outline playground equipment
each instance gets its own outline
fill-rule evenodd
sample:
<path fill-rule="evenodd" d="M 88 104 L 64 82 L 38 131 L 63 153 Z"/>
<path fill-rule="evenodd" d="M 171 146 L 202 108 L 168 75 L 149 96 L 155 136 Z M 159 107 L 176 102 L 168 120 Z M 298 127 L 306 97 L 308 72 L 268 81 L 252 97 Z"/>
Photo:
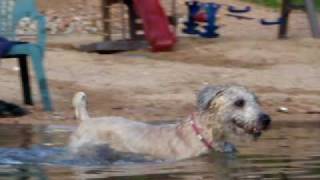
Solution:
<path fill-rule="evenodd" d="M 186 2 L 186 4 L 188 7 L 188 18 L 187 22 L 184 23 L 186 27 L 187 28 L 183 29 L 183 32 L 187 34 L 198 34 L 199 32 L 197 28 L 199 25 L 194 17 L 199 11 L 200 10 L 200 6 L 199 2 L 195 1 L 193 2 Z"/>
<path fill-rule="evenodd" d="M 245 18 L 243 17 L 238 15 L 234 15 L 234 14 L 238 14 L 247 13 L 251 11 L 251 7 L 249 6 L 244 7 L 246 8 L 238 8 L 234 6 L 222 4 L 212 3 L 214 2 L 208 3 L 201 3 L 198 1 L 190 1 L 185 3 L 188 7 L 188 20 L 184 23 L 185 27 L 182 31 L 187 34 L 199 35 L 206 38 L 216 38 L 220 36 L 217 32 L 217 31 L 219 27 L 217 24 L 217 15 L 219 11 L 219 9 L 223 6 L 227 6 L 230 13 L 235 13 L 229 15 L 234 17 L 241 18 Z M 203 30 L 199 30 L 200 23 L 206 23 L 206 25 L 202 26 Z"/>
<path fill-rule="evenodd" d="M 144 48 L 148 47 L 148 43 L 152 47 L 152 51 L 166 51 L 171 50 L 176 42 L 176 38 L 174 30 L 177 24 L 176 15 L 176 0 L 164 1 L 166 8 L 163 8 L 159 0 L 150 0 L 146 1 L 136 0 L 102 0 L 103 24 L 104 30 L 103 34 L 104 38 L 103 42 L 86 45 L 83 45 L 79 48 L 85 51 L 90 52 L 108 53 L 112 52 L 132 50 Z M 169 17 L 165 14 L 169 14 Z"/>
<path fill-rule="evenodd" d="M 136 12 L 141 18 L 143 22 L 144 32 L 145 36 L 148 40 L 151 46 L 153 51 L 164 51 L 171 50 L 176 41 L 176 37 L 175 36 L 171 31 L 169 27 L 169 20 L 166 15 L 163 8 L 161 6 L 159 0 L 149 0 L 145 1 L 137 0 L 133 0 Z"/>
<path fill-rule="evenodd" d="M 213 3 L 210 3 L 206 4 L 204 8 L 205 8 L 206 13 L 205 16 L 204 15 L 202 19 L 208 23 L 204 26 L 203 25 L 204 31 L 205 32 L 199 32 L 200 36 L 207 38 L 215 38 L 219 36 L 220 35 L 216 32 L 219 27 L 218 27 L 216 23 L 216 19 L 218 11 L 221 6 Z"/>
<path fill-rule="evenodd" d="M 200 3 L 196 1 L 192 1 L 194 2 L 186 2 L 187 7 L 188 5 L 189 14 L 187 22 L 184 23 L 186 27 L 183 30 L 184 33 L 189 34 L 197 34 L 203 37 L 208 38 L 215 38 L 219 37 L 219 35 L 216 31 L 218 30 L 219 26 L 217 26 L 216 20 L 217 14 L 221 6 L 221 5 L 214 3 Z M 202 25 L 203 31 L 199 30 L 198 27 L 200 26 L 199 22 L 203 23 L 207 23 L 203 26 Z"/>
<path fill-rule="evenodd" d="M 229 7 L 228 5 L 228 11 L 232 13 L 247 13 L 251 11 L 251 7 L 249 6 L 247 6 L 243 9 L 239 9 L 234 6 L 230 5 Z"/>
<path fill-rule="evenodd" d="M 241 20 L 241 19 L 250 20 L 256 20 L 257 18 L 248 17 L 240 15 L 238 14 L 242 14 L 247 13 L 251 11 L 251 7 L 249 6 L 244 7 L 246 8 L 241 9 L 234 7 L 236 6 L 228 5 L 228 11 L 234 14 L 225 14 L 228 16 L 234 17 Z M 275 20 L 260 19 L 260 24 L 266 26 L 277 25 L 281 25 L 283 23 L 283 19 L 281 18 L 279 18 Z"/>
<path fill-rule="evenodd" d="M 279 25 L 279 32 L 278 37 L 281 39 L 286 38 L 288 33 L 288 24 L 289 16 L 292 10 L 294 10 L 298 9 L 306 11 L 309 20 L 312 33 L 313 37 L 316 38 L 320 38 L 320 27 L 316 10 L 314 0 L 304 0 L 304 4 L 301 4 L 303 5 L 293 3 L 293 0 L 282 0 L 281 17 L 275 20 L 260 19 L 260 23 L 265 26 L 268 26 Z M 243 16 L 236 16 L 228 14 L 226 15 L 231 16 L 241 19 L 248 19 L 246 20 L 257 19 L 255 18 L 250 18 Z"/>
<path fill-rule="evenodd" d="M 237 14 L 247 13 L 251 11 L 251 7 L 249 6 L 248 6 L 243 9 L 237 9 L 233 6 L 229 6 L 228 9 L 229 12 L 235 14 L 226 14 L 227 16 L 234 17 L 241 20 L 243 19 L 248 20 L 257 20 L 257 18 L 250 17 L 239 15 Z M 271 20 L 263 19 L 263 18 L 259 21 L 261 25 L 267 26 L 280 25 L 284 23 L 283 18 L 279 18 L 275 20 Z"/>
<path fill-rule="evenodd" d="M 227 16 L 236 18 L 240 20 L 258 20 L 257 18 L 244 16 L 242 15 L 251 11 L 251 7 L 247 6 L 243 8 L 238 8 L 234 6 L 225 4 L 203 3 L 196 1 L 186 2 L 189 12 L 188 21 L 184 23 L 186 27 L 182 32 L 189 34 L 202 34 L 198 29 L 200 22 L 206 22 L 210 25 L 204 27 L 208 32 L 212 33 L 208 36 L 203 37 L 218 37 L 218 33 L 216 36 L 213 35 L 218 28 L 215 24 L 218 10 L 222 6 L 228 7 L 228 12 L 230 12 L 225 15 Z M 305 0 L 303 5 L 298 5 L 293 3 L 292 0 L 283 0 L 281 14 L 280 18 L 273 20 L 263 19 L 259 19 L 259 23 L 264 26 L 270 26 L 279 25 L 279 38 L 284 38 L 287 36 L 288 26 L 288 22 L 289 16 L 291 11 L 295 9 L 301 9 L 307 12 L 312 32 L 313 37 L 320 38 L 320 29 L 314 2 L 314 0 Z M 208 6 L 208 4 L 214 4 L 215 8 L 211 6 L 208 10 L 207 8 L 204 14 L 202 10 L 204 6 Z"/>
<path fill-rule="evenodd" d="M 284 19 L 283 18 L 279 18 L 276 20 L 270 20 L 264 19 L 260 19 L 260 23 L 263 25 L 267 26 L 274 25 L 282 25 L 284 23 Z"/>
<path fill-rule="evenodd" d="M 316 12 L 314 0 L 306 0 L 304 1 L 304 5 L 295 4 L 290 0 L 283 0 L 281 14 L 280 18 L 273 20 L 260 19 L 260 23 L 263 25 L 268 26 L 279 25 L 279 32 L 278 37 L 281 39 L 286 38 L 288 33 L 288 22 L 291 11 L 297 9 L 304 10 L 307 12 L 313 37 L 316 38 L 320 38 L 320 29 L 319 22 L 317 16 L 317 12 Z"/>
<path fill-rule="evenodd" d="M 291 11 L 297 9 L 305 10 L 307 12 L 313 37 L 316 38 L 320 38 L 320 27 L 315 6 L 314 0 L 304 0 L 304 4 L 302 5 L 295 4 L 291 1 L 293 0 L 283 0 L 281 13 L 281 17 L 283 22 L 280 26 L 279 28 L 279 32 L 278 37 L 281 38 L 286 38 L 288 33 L 288 22 Z"/>

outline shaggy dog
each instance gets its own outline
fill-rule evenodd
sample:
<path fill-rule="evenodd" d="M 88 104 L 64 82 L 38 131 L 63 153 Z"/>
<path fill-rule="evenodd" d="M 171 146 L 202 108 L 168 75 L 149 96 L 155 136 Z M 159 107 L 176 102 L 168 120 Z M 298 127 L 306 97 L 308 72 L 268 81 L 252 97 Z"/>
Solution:
<path fill-rule="evenodd" d="M 88 153 L 88 151 L 94 151 L 94 147 L 107 147 L 117 152 L 138 154 L 156 159 L 162 159 L 179 160 L 197 156 L 208 153 L 213 150 L 224 151 L 227 143 L 235 139 L 240 139 L 235 137 L 257 138 L 261 135 L 262 131 L 267 129 L 270 125 L 271 119 L 261 108 L 258 99 L 254 94 L 244 87 L 227 85 L 229 86 L 208 86 L 201 90 L 197 97 L 197 111 L 175 124 L 170 124 L 154 125 L 141 122 L 135 121 L 120 117 L 99 117 L 93 118 L 89 117 L 86 107 L 86 95 L 82 92 L 77 93 L 74 97 L 73 102 L 76 118 L 81 120 L 80 125 L 71 137 L 70 148 L 73 153 Z"/>

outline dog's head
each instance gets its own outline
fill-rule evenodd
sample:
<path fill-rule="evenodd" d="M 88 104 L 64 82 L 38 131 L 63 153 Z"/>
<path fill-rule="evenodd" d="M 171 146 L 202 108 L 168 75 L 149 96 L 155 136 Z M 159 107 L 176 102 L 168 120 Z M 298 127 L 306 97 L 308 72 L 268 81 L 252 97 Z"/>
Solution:
<path fill-rule="evenodd" d="M 199 92 L 197 102 L 200 113 L 208 115 L 209 121 L 211 121 L 215 124 L 214 127 L 218 127 L 220 129 L 221 135 L 227 137 L 230 135 L 243 136 L 247 135 L 252 136 L 255 138 L 259 137 L 263 131 L 268 129 L 271 122 L 271 118 L 261 108 L 258 99 L 255 94 L 251 92 L 247 89 L 241 86 L 207 86 Z"/>

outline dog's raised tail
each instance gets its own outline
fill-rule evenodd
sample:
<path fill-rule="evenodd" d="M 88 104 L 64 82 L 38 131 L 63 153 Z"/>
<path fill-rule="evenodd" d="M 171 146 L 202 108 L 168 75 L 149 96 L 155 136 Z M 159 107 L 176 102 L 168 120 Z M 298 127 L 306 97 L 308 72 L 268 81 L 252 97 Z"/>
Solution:
<path fill-rule="evenodd" d="M 87 109 L 87 97 L 85 93 L 83 92 L 78 92 L 74 95 L 73 100 L 73 105 L 75 112 L 76 119 L 84 120 L 89 119 L 89 117 Z"/>

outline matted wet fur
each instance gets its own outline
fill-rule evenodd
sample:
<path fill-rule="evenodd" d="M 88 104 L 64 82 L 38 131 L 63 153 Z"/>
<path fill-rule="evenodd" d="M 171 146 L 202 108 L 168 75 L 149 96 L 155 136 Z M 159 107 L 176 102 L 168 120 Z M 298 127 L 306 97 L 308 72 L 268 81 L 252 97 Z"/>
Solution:
<path fill-rule="evenodd" d="M 175 124 L 168 124 L 156 125 L 135 121 L 120 117 L 99 117 L 93 118 L 89 117 L 86 107 L 86 95 L 82 92 L 77 93 L 73 99 L 73 105 L 75 109 L 75 114 L 77 119 L 81 120 L 80 125 L 71 137 L 71 141 L 69 147 L 72 152 L 80 154 L 94 153 L 96 147 L 106 146 L 118 152 L 125 153 L 131 153 L 141 155 L 155 159 L 165 159 L 178 160 L 198 156 L 207 153 L 211 151 L 199 137 L 205 138 L 216 151 L 224 151 L 226 142 L 234 141 L 237 137 L 255 139 L 260 136 L 262 131 L 267 129 L 271 121 L 270 117 L 261 109 L 257 97 L 245 87 L 239 86 L 225 85 L 227 86 L 207 86 L 200 91 L 197 97 L 197 109 L 193 116 L 189 116 Z M 201 135 L 198 136 L 190 122 L 194 122 Z"/>

